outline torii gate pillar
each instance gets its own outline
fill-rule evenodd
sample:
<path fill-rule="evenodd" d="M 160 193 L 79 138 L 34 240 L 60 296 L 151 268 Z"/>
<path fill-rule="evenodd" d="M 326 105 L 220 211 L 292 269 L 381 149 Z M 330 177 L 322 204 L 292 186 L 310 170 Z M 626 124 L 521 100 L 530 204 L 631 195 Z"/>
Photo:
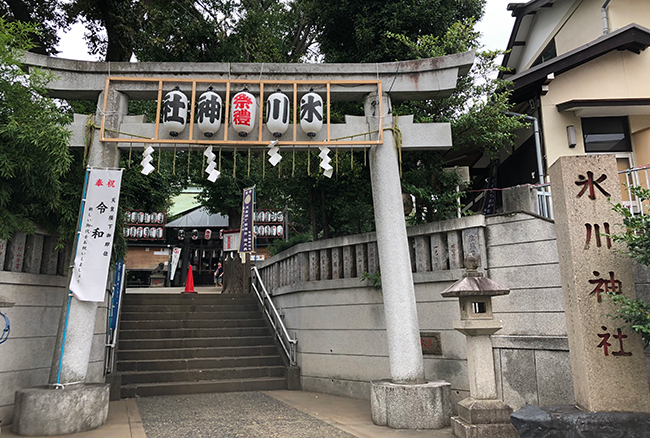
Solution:
<path fill-rule="evenodd" d="M 364 98 L 364 108 L 370 127 L 384 130 L 384 143 L 372 147 L 370 155 L 370 170 L 377 239 L 389 357 L 391 380 L 372 382 L 371 395 L 371 408 L 373 422 L 378 425 L 402 429 L 440 429 L 449 426 L 451 411 L 450 382 L 425 382 L 423 359 L 420 340 L 415 294 L 402 201 L 402 194 L 398 158 L 392 129 L 393 117 L 389 114 L 390 98 L 384 93 L 381 106 L 377 103 L 378 93 L 371 93 Z M 377 114 L 379 108 L 383 108 L 384 114 Z"/>

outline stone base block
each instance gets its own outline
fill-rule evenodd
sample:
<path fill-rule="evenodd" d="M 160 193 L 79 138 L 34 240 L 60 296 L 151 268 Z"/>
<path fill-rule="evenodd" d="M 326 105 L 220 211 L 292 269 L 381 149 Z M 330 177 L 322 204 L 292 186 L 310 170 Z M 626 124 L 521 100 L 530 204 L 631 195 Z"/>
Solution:
<path fill-rule="evenodd" d="M 475 425 L 480 424 L 496 424 L 501 423 L 510 424 L 510 416 L 512 413 L 512 408 L 506 404 L 499 400 L 478 400 L 468 397 L 459 402 L 457 406 L 458 412 L 458 416 L 467 423 Z"/>
<path fill-rule="evenodd" d="M 451 406 L 450 398 L 451 394 L 450 383 L 441 381 L 418 384 L 398 384 L 383 380 L 385 381 L 371 381 L 371 408 L 372 420 L 376 425 L 399 429 L 441 429 L 450 426 Z"/>
<path fill-rule="evenodd" d="M 12 427 L 15 434 L 23 436 L 46 436 L 67 435 L 94 429 L 104 424 L 108 417 L 110 384 L 81 384 L 59 389 L 54 389 L 43 387 L 25 389 L 16 391 L 13 422 Z"/>
<path fill-rule="evenodd" d="M 287 390 L 301 390 L 301 380 L 300 367 L 296 366 L 287 367 Z"/>
<path fill-rule="evenodd" d="M 517 429 L 522 438 L 535 438 L 540 437 L 561 438 L 639 438 L 648 437 L 650 432 L 650 414 L 646 413 L 616 412 L 584 412 L 573 406 L 555 406 L 542 408 L 532 405 L 528 405 L 511 415 L 511 421 Z"/>
<path fill-rule="evenodd" d="M 121 399 L 121 386 L 122 377 L 121 373 L 112 373 L 105 376 L 105 382 L 110 385 L 110 401 L 117 401 Z"/>
<path fill-rule="evenodd" d="M 451 417 L 451 425 L 453 433 L 457 438 L 520 438 L 516 428 L 511 423 L 483 424 L 472 424 L 465 422 L 461 417 Z"/>

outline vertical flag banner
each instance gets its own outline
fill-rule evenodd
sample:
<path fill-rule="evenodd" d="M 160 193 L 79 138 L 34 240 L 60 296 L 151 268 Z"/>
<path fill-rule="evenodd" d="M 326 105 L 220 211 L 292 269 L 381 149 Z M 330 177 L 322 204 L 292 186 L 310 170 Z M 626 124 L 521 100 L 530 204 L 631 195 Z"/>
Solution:
<path fill-rule="evenodd" d="M 181 248 L 179 247 L 174 247 L 173 249 L 171 262 L 170 271 L 171 269 L 170 276 L 170 280 L 173 280 L 176 272 L 181 252 Z"/>
<path fill-rule="evenodd" d="M 94 169 L 89 169 L 85 197 L 82 204 L 82 208 L 78 239 L 74 262 L 74 269 L 70 284 L 70 291 L 81 301 L 103 302 L 105 293 L 106 284 L 110 263 L 121 184 L 122 170 Z"/>
<path fill-rule="evenodd" d="M 253 226 L 254 204 L 254 195 L 255 187 L 244 189 L 243 195 L 242 214 L 240 233 L 239 253 L 249 253 L 253 252 Z"/>

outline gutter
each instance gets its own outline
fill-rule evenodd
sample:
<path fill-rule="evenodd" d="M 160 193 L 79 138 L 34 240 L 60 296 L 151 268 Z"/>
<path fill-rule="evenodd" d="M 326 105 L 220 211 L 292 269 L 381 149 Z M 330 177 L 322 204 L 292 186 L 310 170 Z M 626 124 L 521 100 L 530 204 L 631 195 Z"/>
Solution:
<path fill-rule="evenodd" d="M 516 117 L 522 117 L 528 121 L 532 121 L 533 125 L 534 134 L 536 151 L 537 161 L 537 167 L 539 184 L 545 184 L 545 177 L 543 168 L 541 146 L 541 139 L 538 120 L 537 118 L 529 115 L 511 112 L 505 112 L 506 115 Z"/>
<path fill-rule="evenodd" d="M 603 30 L 603 35 L 605 35 L 609 33 L 608 19 L 608 6 L 611 0 L 606 0 L 602 6 L 601 9 L 602 22 Z"/>

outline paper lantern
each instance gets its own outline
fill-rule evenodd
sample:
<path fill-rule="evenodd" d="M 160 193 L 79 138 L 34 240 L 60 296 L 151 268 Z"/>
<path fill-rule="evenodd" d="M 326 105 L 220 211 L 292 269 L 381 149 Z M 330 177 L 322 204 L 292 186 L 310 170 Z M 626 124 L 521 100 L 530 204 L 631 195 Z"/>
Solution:
<path fill-rule="evenodd" d="M 210 138 L 220 129 L 221 125 L 222 99 L 216 92 L 214 92 L 212 87 L 209 87 L 207 91 L 201 94 L 198 101 L 197 124 L 204 136 Z"/>
<path fill-rule="evenodd" d="M 256 101 L 254 96 L 245 89 L 243 91 L 238 93 L 233 97 L 231 115 L 231 124 L 241 137 L 245 137 L 253 130 L 256 114 Z"/>
<path fill-rule="evenodd" d="M 267 100 L 266 115 L 267 127 L 274 137 L 279 138 L 286 132 L 289 126 L 289 98 L 280 91 L 280 88 L 275 93 L 271 94 Z"/>
<path fill-rule="evenodd" d="M 204 233 L 204 239 L 206 240 L 210 240 L 211 238 L 212 233 L 210 229 L 206 229 Z"/>
<path fill-rule="evenodd" d="M 300 114 L 300 121 L 301 129 L 310 137 L 314 137 L 321 130 L 323 123 L 323 101 L 321 97 L 311 89 L 309 93 L 305 94 L 301 99 Z"/>
<path fill-rule="evenodd" d="M 188 100 L 185 94 L 181 92 L 177 85 L 173 90 L 167 93 L 163 101 L 163 107 L 162 111 L 163 125 L 164 130 L 172 137 L 177 137 L 185 128 L 187 120 L 188 104 Z"/>

